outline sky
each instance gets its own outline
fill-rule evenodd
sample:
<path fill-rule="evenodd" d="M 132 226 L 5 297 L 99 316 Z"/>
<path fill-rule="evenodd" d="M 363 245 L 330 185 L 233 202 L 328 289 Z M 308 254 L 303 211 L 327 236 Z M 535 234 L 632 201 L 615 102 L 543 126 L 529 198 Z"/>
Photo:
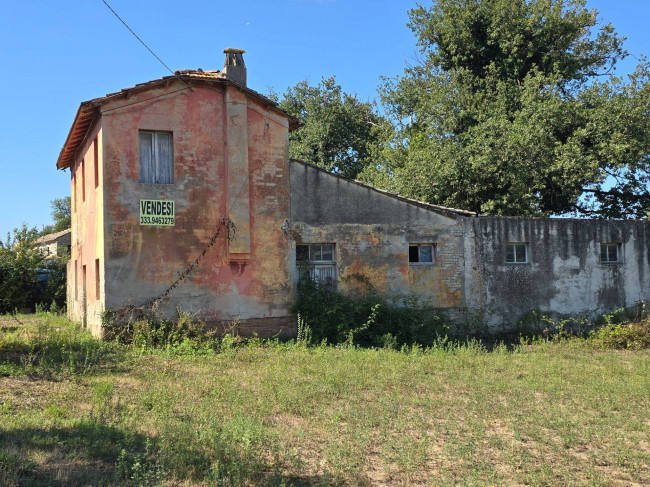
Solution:
<path fill-rule="evenodd" d="M 70 172 L 56 170 L 56 162 L 80 102 L 170 74 L 114 16 L 101 0 L 0 0 L 0 87 L 3 94 L 0 104 L 0 239 L 22 223 L 39 228 L 52 222 L 50 200 L 70 195 Z M 375 99 L 381 76 L 394 77 L 401 74 L 406 66 L 418 62 L 416 40 L 408 26 L 408 10 L 415 6 L 415 0 L 241 0 L 230 2 L 216 0 L 185 2 L 162 0 L 107 0 L 110 5 L 152 50 L 172 69 L 222 69 L 225 47 L 244 48 L 249 87 L 264 94 L 272 90 L 280 94 L 303 79 L 315 85 L 321 78 L 334 75 L 344 90 L 366 100 Z M 618 74 L 624 75 L 634 70 L 639 56 L 650 53 L 650 2 L 646 0 L 588 0 L 587 6 L 598 10 L 603 21 L 612 23 L 619 34 L 627 37 L 626 48 L 632 56 L 619 65 Z"/>

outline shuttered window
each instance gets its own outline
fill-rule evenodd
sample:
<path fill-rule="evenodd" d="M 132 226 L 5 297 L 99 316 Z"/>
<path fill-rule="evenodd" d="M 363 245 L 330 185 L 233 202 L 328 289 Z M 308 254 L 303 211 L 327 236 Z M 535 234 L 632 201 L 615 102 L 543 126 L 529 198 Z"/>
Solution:
<path fill-rule="evenodd" d="M 172 139 L 172 133 L 168 132 L 149 132 L 141 131 L 139 134 L 139 153 L 140 175 L 140 182 L 144 183 L 173 184 L 173 162 Z"/>

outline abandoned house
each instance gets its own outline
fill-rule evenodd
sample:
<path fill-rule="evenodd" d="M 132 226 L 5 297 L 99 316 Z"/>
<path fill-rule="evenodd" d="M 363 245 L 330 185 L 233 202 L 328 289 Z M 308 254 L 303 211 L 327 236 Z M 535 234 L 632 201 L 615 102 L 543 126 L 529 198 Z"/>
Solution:
<path fill-rule="evenodd" d="M 411 200 L 329 173 L 309 164 L 289 159 L 288 133 L 298 127 L 297 121 L 279 109 L 273 101 L 247 87 L 243 50 L 227 49 L 223 71 L 187 70 L 81 103 L 56 165 L 58 169 L 71 169 L 72 245 L 68 273 L 68 314 L 100 335 L 102 311 L 144 303 L 161 296 L 161 311 L 173 317 L 177 308 L 199 314 L 207 323 L 221 324 L 236 321 L 241 332 L 267 335 L 295 332 L 295 317 L 290 313 L 303 260 L 312 263 L 314 278 L 342 292 L 349 292 L 360 275 L 388 298 L 412 294 L 460 319 L 477 312 L 492 326 L 511 325 L 531 309 L 560 314 L 606 311 L 650 298 L 650 223 L 643 221 L 611 221 L 488 217 Z M 223 221 L 233 222 L 235 230 L 233 239 Z"/>
<path fill-rule="evenodd" d="M 69 254 L 71 249 L 71 230 L 70 228 L 57 232 L 44 235 L 38 238 L 35 243 L 39 250 L 48 258 Z"/>

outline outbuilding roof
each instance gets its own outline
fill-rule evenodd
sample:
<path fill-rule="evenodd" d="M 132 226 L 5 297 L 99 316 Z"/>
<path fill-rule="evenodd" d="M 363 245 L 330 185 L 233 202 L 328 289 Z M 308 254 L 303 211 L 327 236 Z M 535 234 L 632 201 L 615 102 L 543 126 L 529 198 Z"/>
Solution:
<path fill-rule="evenodd" d="M 35 242 L 41 245 L 44 245 L 48 243 L 54 242 L 63 237 L 71 233 L 71 229 L 70 228 L 57 232 L 44 235 L 40 237 Z"/>
<path fill-rule="evenodd" d="M 94 120 L 100 116 L 100 108 L 103 103 L 119 98 L 123 99 L 131 95 L 179 80 L 187 86 L 182 89 L 192 89 L 192 84 L 200 83 L 223 84 L 232 84 L 275 111 L 287 117 L 289 121 L 289 131 L 293 130 L 302 125 L 299 121 L 279 108 L 277 103 L 265 96 L 235 81 L 230 77 L 218 70 L 204 71 L 200 68 L 195 70 L 187 70 L 177 71 L 172 75 L 149 81 L 97 98 L 82 102 L 79 108 L 57 161 L 57 169 L 65 169 L 72 166 L 77 152 L 83 143 Z"/>

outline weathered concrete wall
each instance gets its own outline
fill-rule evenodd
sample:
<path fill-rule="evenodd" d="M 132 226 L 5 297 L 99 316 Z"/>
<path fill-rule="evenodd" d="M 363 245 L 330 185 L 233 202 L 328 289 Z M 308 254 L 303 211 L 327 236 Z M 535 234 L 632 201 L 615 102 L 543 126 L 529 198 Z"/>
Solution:
<path fill-rule="evenodd" d="M 593 220 L 478 217 L 465 219 L 465 257 L 466 261 L 465 292 L 468 307 L 485 311 L 484 319 L 493 325 L 512 325 L 526 313 L 533 310 L 569 315 L 587 312 L 606 312 L 618 307 L 629 306 L 642 299 L 650 299 L 650 221 L 601 221 Z M 506 246 L 507 242 L 527 242 L 529 251 L 529 262 L 524 264 L 506 263 Z M 622 256 L 619 263 L 600 263 L 600 243 L 620 243 Z"/>
<path fill-rule="evenodd" d="M 71 319 L 82 322 L 85 327 L 89 327 L 96 335 L 100 333 L 101 314 L 104 309 L 104 291 L 102 275 L 104 262 L 104 193 L 102 183 L 102 173 L 103 167 L 102 152 L 103 134 L 100 123 L 96 123 L 91 129 L 71 170 L 71 258 L 67 270 L 68 314 Z M 99 260 L 99 269 L 96 261 Z"/>
<path fill-rule="evenodd" d="M 276 318 L 293 327 L 288 311 L 292 297 L 289 275 L 288 244 L 281 225 L 289 218 L 288 120 L 245 96 L 234 87 L 195 86 L 192 92 L 179 90 L 183 85 L 173 82 L 168 86 L 107 103 L 102 108 L 105 145 L 106 220 L 106 307 L 113 309 L 129 304 L 137 305 L 163 292 L 203 251 L 225 217 L 233 216 L 246 239 L 236 241 L 235 248 L 229 249 L 226 233 L 222 231 L 214 246 L 208 250 L 195 271 L 168 295 L 163 311 L 170 316 L 176 315 L 176 308 L 197 313 L 208 322 Z M 172 132 L 173 138 L 174 183 L 170 184 L 139 183 L 139 130 Z M 139 199 L 170 200 L 176 204 L 175 225 L 168 227 L 139 225 Z M 243 123 L 246 130 L 232 130 Z M 243 176 L 242 168 L 246 163 L 248 174 Z M 236 103 L 235 109 L 230 109 L 227 103 Z M 229 252 L 238 254 L 231 260 Z"/>
<path fill-rule="evenodd" d="M 415 205 L 362 185 L 332 175 L 313 166 L 291 161 L 291 225 L 288 231 L 293 243 L 291 259 L 294 264 L 292 278 L 294 284 L 298 279 L 298 271 L 295 265 L 295 244 L 326 243 L 335 245 L 338 288 L 344 292 L 354 292 L 359 285 L 359 277 L 370 282 L 376 290 L 390 298 L 416 294 L 425 302 L 437 307 L 454 308 L 463 306 L 463 226 L 456 219 Z M 436 244 L 438 254 L 437 262 L 431 265 L 409 265 L 409 244 Z"/>

